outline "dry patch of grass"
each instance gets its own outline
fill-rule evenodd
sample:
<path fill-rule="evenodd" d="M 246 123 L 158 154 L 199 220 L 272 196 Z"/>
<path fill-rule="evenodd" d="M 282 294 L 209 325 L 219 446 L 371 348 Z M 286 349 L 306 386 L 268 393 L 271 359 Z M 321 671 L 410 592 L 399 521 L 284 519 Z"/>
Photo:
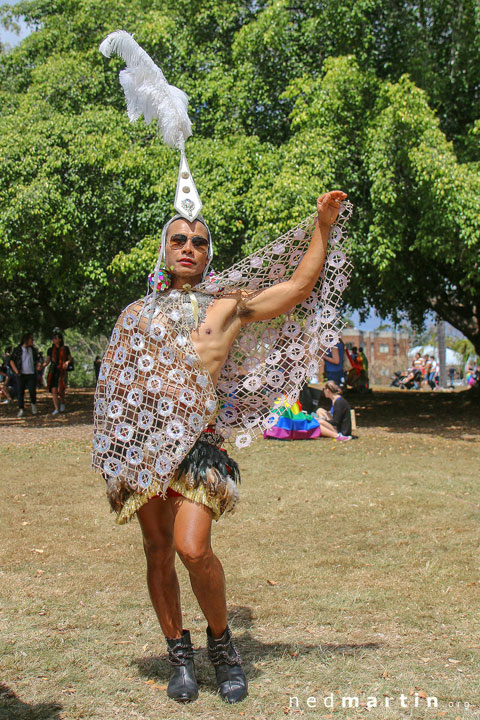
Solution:
<path fill-rule="evenodd" d="M 90 472 L 90 426 L 81 424 L 75 436 L 63 437 L 58 427 L 43 427 L 31 442 L 3 444 L 0 448 L 3 472 L 0 541 L 2 549 L 0 611 L 0 651 L 1 657 L 0 718 L 65 719 L 263 718 L 302 717 L 311 718 L 472 718 L 480 716 L 478 602 L 480 585 L 478 531 L 480 500 L 478 489 L 479 444 L 474 440 L 480 431 L 474 415 L 467 416 L 468 433 L 441 433 L 442 419 L 418 427 L 419 399 L 410 415 L 402 408 L 402 433 L 395 425 L 393 393 L 391 423 L 385 415 L 381 430 L 363 426 L 356 441 L 340 444 L 328 440 L 288 443 L 261 440 L 248 450 L 234 453 L 243 470 L 242 501 L 237 515 L 214 524 L 214 547 L 225 568 L 230 620 L 250 683 L 250 696 L 240 705 L 228 707 L 214 695 L 214 674 L 206 656 L 205 622 L 190 589 L 186 570 L 178 563 L 184 610 L 184 626 L 192 630 L 200 688 L 200 700 L 184 708 L 166 698 L 165 689 L 170 672 L 162 635 L 149 602 L 138 523 L 117 527 L 108 511 L 101 480 Z M 360 417 L 374 415 L 370 400 L 359 399 Z M 342 696 L 358 696 L 360 708 L 341 707 Z M 438 709 L 427 709 L 425 695 L 437 697 Z M 363 704 L 371 697 L 379 706 L 368 711 Z M 462 423 L 449 415 L 442 425 Z"/>

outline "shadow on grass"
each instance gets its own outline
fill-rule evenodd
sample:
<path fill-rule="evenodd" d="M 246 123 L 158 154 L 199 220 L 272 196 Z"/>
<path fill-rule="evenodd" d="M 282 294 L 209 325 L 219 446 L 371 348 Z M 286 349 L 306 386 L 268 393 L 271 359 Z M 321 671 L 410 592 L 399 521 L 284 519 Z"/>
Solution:
<path fill-rule="evenodd" d="M 0 428 L 15 428 L 24 427 L 41 429 L 48 428 L 58 428 L 64 426 L 90 426 L 93 422 L 94 388 L 68 388 L 66 395 L 66 412 L 52 418 L 53 405 L 50 393 L 43 388 L 37 391 L 37 408 L 38 414 L 34 416 L 31 413 L 29 396 L 27 391 L 25 398 L 25 416 L 21 419 L 17 419 L 18 406 L 16 401 L 0 408 Z"/>
<path fill-rule="evenodd" d="M 14 691 L 2 683 L 0 683 L 0 717 L 4 720 L 59 720 L 60 716 L 59 713 L 62 709 L 62 706 L 56 703 L 47 703 L 31 704 L 25 703 L 18 698 Z"/>
<path fill-rule="evenodd" d="M 232 630 L 239 628 L 249 629 L 254 626 L 255 615 L 253 613 L 251 608 L 247 606 L 232 606 L 228 609 L 227 616 L 227 620 Z"/>
<path fill-rule="evenodd" d="M 263 675 L 265 671 L 256 664 L 289 657 L 297 661 L 310 654 L 317 654 L 320 660 L 336 655 L 347 656 L 354 656 L 358 653 L 378 650 L 382 645 L 375 642 L 344 644 L 335 644 L 327 643 L 312 644 L 299 642 L 295 643 L 264 643 L 259 641 L 249 632 L 245 632 L 241 635 L 235 635 L 234 642 L 242 658 L 242 663 L 247 679 L 251 681 Z M 167 683 L 172 673 L 172 667 L 169 663 L 166 655 L 150 655 L 132 659 L 132 665 L 136 665 L 141 676 Z M 208 658 L 206 647 L 197 647 L 194 651 L 194 657 L 197 679 L 199 685 L 215 690 L 214 670 Z"/>

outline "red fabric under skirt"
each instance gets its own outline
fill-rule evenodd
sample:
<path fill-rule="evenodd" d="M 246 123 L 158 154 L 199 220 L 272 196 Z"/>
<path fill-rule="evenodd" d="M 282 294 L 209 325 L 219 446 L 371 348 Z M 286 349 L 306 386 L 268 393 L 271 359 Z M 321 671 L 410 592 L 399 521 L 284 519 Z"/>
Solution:
<path fill-rule="evenodd" d="M 169 487 L 167 489 L 167 497 L 183 497 L 183 495 Z"/>

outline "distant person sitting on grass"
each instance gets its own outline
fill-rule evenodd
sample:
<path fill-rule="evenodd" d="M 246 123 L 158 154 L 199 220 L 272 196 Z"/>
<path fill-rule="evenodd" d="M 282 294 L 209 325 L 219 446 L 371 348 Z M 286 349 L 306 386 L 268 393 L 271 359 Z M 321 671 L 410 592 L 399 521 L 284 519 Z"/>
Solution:
<path fill-rule="evenodd" d="M 321 427 L 322 434 L 326 434 L 330 432 L 340 433 L 341 437 L 351 439 L 352 430 L 351 417 L 351 410 L 349 404 L 342 396 L 340 387 L 334 381 L 329 381 L 325 384 L 324 391 L 325 397 L 331 401 L 331 408 L 329 412 L 321 408 L 317 409 L 317 414 Z"/>
<path fill-rule="evenodd" d="M 315 412 L 311 414 L 304 412 L 300 400 L 291 405 L 287 402 L 279 400 L 276 405 L 272 410 L 272 414 L 278 416 L 277 422 L 271 427 L 264 431 L 264 438 L 268 439 L 287 440 L 298 440 L 313 439 L 321 437 L 328 437 L 340 441 L 344 441 L 352 438 L 345 436 L 332 427 L 327 427 L 328 423 L 326 423 L 322 426 L 318 416 Z"/>

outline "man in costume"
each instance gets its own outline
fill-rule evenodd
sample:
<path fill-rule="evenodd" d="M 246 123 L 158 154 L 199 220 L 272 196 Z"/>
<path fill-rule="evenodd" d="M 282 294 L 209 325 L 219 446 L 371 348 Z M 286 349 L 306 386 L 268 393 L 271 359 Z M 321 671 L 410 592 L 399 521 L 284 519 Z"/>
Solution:
<path fill-rule="evenodd" d="M 235 439 L 237 447 L 244 447 L 277 420 L 269 411 L 279 395 L 291 400 L 318 365 L 318 354 L 338 342 L 338 314 L 335 308 L 348 281 L 349 265 L 342 248 L 342 228 L 349 211 L 345 193 L 336 191 L 324 194 L 317 200 L 317 213 L 274 242 L 220 274 L 207 273 L 213 253 L 210 231 L 199 213 L 201 206 L 181 145 L 177 144 L 182 153 L 175 206 L 179 213 L 163 227 L 159 259 L 153 275 L 153 293 L 129 305 L 117 320 L 100 370 L 95 399 L 95 426 L 93 464 L 106 477 L 108 498 L 121 524 L 137 514 L 143 534 L 150 596 L 167 643 L 169 658 L 174 668 L 166 693 L 179 702 L 193 701 L 198 695 L 190 633 L 183 628 L 175 556 L 176 552 L 189 572 L 192 588 L 207 621 L 207 649 L 216 673 L 217 687 L 224 701 L 235 703 L 247 696 L 247 681 L 227 621 L 224 571 L 209 542 L 212 520 L 234 510 L 238 500 L 239 467 L 220 447 L 225 439 Z M 149 71 L 157 84 L 159 70 L 127 34 L 119 31 L 106 38 L 100 49 L 107 55 L 117 51 L 129 64 L 128 75 L 121 79 L 128 101 L 133 76 L 141 67 L 141 87 L 143 93 Z M 270 319 L 287 315 L 280 330 L 269 325 Z M 332 250 L 325 264 L 328 242 Z M 321 289 L 317 284 L 324 267 Z"/>

